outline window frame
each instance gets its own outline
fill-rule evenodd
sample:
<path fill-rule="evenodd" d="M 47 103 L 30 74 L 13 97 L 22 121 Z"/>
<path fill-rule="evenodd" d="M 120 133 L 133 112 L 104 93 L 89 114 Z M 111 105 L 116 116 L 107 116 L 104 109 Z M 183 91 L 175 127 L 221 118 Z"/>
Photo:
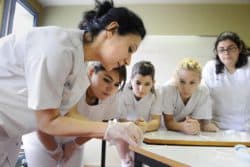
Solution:
<path fill-rule="evenodd" d="M 2 22 L 2 26 L 0 34 L 0 38 L 1 37 L 5 36 L 11 33 L 13 28 L 13 23 L 15 11 L 16 3 L 18 3 L 27 10 L 30 14 L 34 16 L 33 25 L 33 26 L 37 26 L 38 22 L 38 12 L 25 0 L 5 0 L 4 3 L 4 9 Z"/>

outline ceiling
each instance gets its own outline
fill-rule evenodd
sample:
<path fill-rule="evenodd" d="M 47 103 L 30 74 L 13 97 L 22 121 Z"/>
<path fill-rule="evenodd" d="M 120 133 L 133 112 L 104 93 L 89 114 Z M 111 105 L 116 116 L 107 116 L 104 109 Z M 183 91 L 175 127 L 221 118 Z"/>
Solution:
<path fill-rule="evenodd" d="M 166 4 L 170 3 L 179 4 L 195 4 L 193 3 L 206 4 L 212 3 L 221 4 L 225 3 L 236 4 L 250 4 L 250 0 L 113 0 L 114 2 L 114 4 Z M 37 0 L 44 6 L 55 6 L 74 5 L 92 5 L 94 4 L 94 0 Z"/>

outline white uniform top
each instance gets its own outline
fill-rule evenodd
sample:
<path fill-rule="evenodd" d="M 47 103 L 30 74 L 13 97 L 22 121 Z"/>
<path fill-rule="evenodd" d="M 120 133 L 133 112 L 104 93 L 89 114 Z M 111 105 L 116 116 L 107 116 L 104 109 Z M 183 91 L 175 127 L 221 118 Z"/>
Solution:
<path fill-rule="evenodd" d="M 168 84 L 163 86 L 162 87 L 161 93 L 162 97 L 162 105 L 163 113 L 171 115 L 173 115 L 175 120 L 178 121 L 184 120 L 186 116 L 190 116 L 191 118 L 198 119 L 211 119 L 212 113 L 211 104 L 211 100 L 209 94 L 208 88 L 207 87 L 203 85 L 199 85 L 196 91 L 194 92 L 193 93 L 188 102 L 185 106 L 179 92 L 177 88 L 172 84 Z"/>
<path fill-rule="evenodd" d="M 94 121 L 99 121 L 113 119 L 113 118 L 117 118 L 119 111 L 118 113 L 119 108 L 118 99 L 118 95 L 116 94 L 102 101 L 100 99 L 97 105 L 88 105 L 86 102 L 86 93 L 81 99 L 77 105 L 77 109 L 79 113 L 83 115 L 87 118 Z"/>
<path fill-rule="evenodd" d="M 86 72 L 86 67 L 83 56 L 83 42 L 82 38 L 84 32 L 79 30 L 68 30 L 57 27 L 44 27 L 42 28 L 35 28 L 24 35 L 18 36 L 13 34 L 0 39 L 0 124 L 6 131 L 10 137 L 18 136 L 35 129 L 35 115 L 34 110 L 48 109 L 53 108 L 59 108 L 63 116 L 73 105 L 77 103 L 85 90 L 88 87 L 89 83 Z"/>
<path fill-rule="evenodd" d="M 119 95 L 120 97 L 120 118 L 131 120 L 135 120 L 140 118 L 144 118 L 144 120 L 149 121 L 150 117 L 150 115 L 161 115 L 161 98 L 158 90 L 157 89 L 155 94 L 151 92 L 147 95 L 138 101 L 135 98 L 133 91 L 127 85 L 122 92 L 121 91 Z"/>
<path fill-rule="evenodd" d="M 112 96 L 102 101 L 101 101 L 96 105 L 91 106 L 86 103 L 86 95 L 85 93 L 77 104 L 77 109 L 80 114 L 83 115 L 89 119 L 95 121 L 109 120 L 110 119 L 115 118 L 119 108 L 117 95 Z M 35 133 L 30 133 L 23 136 L 23 140 L 24 148 L 28 164 L 31 166 L 42 167 L 49 167 L 56 166 L 56 162 L 55 160 L 51 158 L 51 156 L 47 154 L 46 150 L 38 138 L 37 134 Z M 68 162 L 63 163 L 63 167 L 72 167 L 70 166 L 78 167 L 83 166 L 83 148 L 84 145 L 75 150 Z M 58 136 L 54 139 L 56 139 L 57 143 L 61 143 L 61 144 L 69 142 L 73 142 L 71 141 L 77 137 L 58 137 Z"/>
<path fill-rule="evenodd" d="M 203 70 L 203 78 L 205 82 L 210 90 L 211 97 L 213 101 L 213 119 L 217 124 L 219 128 L 223 129 L 227 129 L 244 130 L 245 126 L 248 121 L 250 122 L 250 63 L 241 68 L 237 69 L 232 75 L 225 69 L 223 74 L 216 75 L 215 70 L 215 63 L 217 63 L 213 60 L 208 62 L 205 66 Z"/>
<path fill-rule="evenodd" d="M 119 111 L 118 113 L 119 108 L 118 99 L 118 95 L 116 94 L 104 100 L 103 101 L 99 100 L 97 105 L 90 105 L 86 103 L 86 93 L 85 93 L 77 104 L 77 110 L 80 114 L 84 116 L 88 119 L 94 121 L 98 121 L 109 120 L 114 118 L 118 118 L 118 117 Z M 56 141 L 60 143 L 66 143 L 77 137 L 56 137 Z"/>

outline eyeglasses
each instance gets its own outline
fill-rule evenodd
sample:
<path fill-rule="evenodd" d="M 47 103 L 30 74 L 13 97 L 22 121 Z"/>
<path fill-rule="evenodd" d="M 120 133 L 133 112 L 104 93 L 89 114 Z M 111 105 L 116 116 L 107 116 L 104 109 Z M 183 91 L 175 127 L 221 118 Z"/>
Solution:
<path fill-rule="evenodd" d="M 220 54 L 223 54 L 227 52 L 227 53 L 231 53 L 235 52 L 238 48 L 234 46 L 232 47 L 230 47 L 226 49 L 222 48 L 216 51 Z"/>

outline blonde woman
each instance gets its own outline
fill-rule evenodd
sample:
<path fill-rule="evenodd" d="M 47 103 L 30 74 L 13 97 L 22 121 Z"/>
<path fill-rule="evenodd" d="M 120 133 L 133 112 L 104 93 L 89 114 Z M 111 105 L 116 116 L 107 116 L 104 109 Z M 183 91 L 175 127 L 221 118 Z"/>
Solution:
<path fill-rule="evenodd" d="M 202 69 L 200 64 L 195 60 L 191 58 L 186 58 L 181 61 L 176 70 L 175 78 L 166 83 L 162 88 L 163 110 L 165 126 L 169 130 L 179 131 L 191 135 L 198 134 L 201 130 L 206 131 L 216 131 L 219 129 L 213 124 L 209 122 L 212 116 L 211 100 L 209 94 L 208 88 L 201 84 L 201 77 Z"/>

